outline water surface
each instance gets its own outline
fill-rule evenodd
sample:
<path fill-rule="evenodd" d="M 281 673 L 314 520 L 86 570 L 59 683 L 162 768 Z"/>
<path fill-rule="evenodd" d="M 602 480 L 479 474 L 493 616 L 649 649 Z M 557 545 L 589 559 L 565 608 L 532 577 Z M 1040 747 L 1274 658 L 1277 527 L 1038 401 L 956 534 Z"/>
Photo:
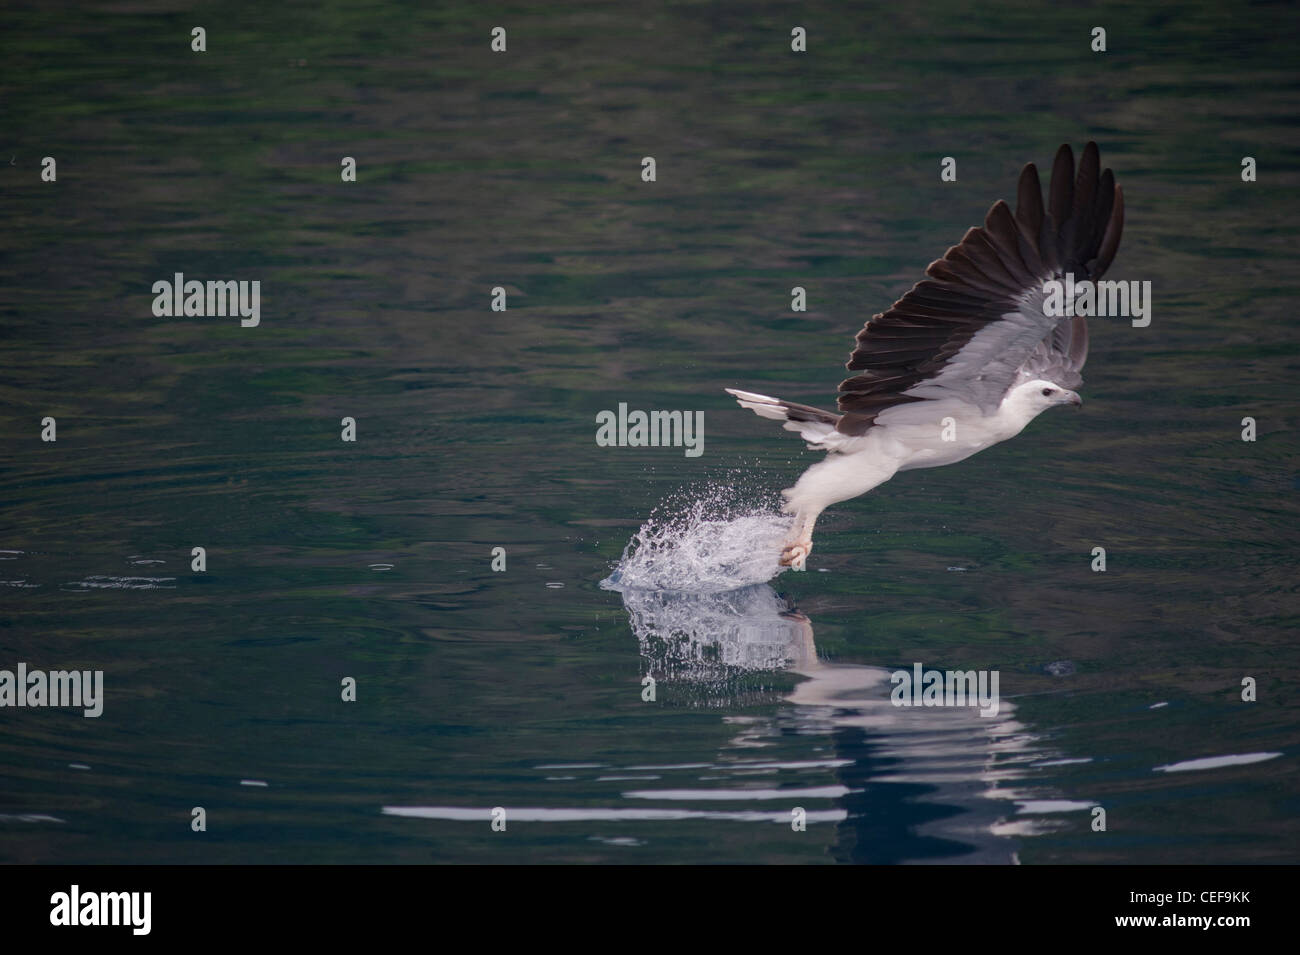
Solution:
<path fill-rule="evenodd" d="M 0 858 L 10 862 L 1294 862 L 1298 859 L 1296 666 L 1297 150 L 1296 9 L 1283 4 L 1116 4 L 1030 10 L 1003 3 L 852 10 L 831 3 L 800 8 L 810 52 L 789 53 L 790 9 L 773 3 L 519 8 L 326 3 L 222 15 L 125 2 L 74 14 L 41 3 L 8 6 L 0 82 L 10 164 L 2 163 L 0 666 L 103 669 L 107 698 L 99 720 L 61 709 L 0 711 Z M 693 601 L 601 589 L 627 543 L 664 500 L 720 487 L 761 510 L 817 456 L 722 393 L 736 386 L 829 406 L 854 333 L 1012 188 L 1021 165 L 1093 137 L 1126 190 L 1129 222 L 1111 277 L 1153 282 L 1153 323 L 1094 322 L 1082 411 L 1045 414 L 1017 439 L 950 468 L 910 473 L 823 516 L 808 573 Z M 1006 706 L 996 719 L 888 706 L 888 672 L 918 662 L 941 669 L 998 669 Z M 152 316 L 150 285 L 175 273 L 262 282 L 262 323 Z M 705 449 L 597 447 L 596 414 L 618 407 L 705 412 Z M 208 53 L 189 51 L 189 28 L 207 22 Z M 497 20 L 509 28 L 508 54 L 487 47 Z M 1109 53 L 1088 50 L 1093 25 L 1108 27 Z M 958 158 L 958 182 L 939 182 L 941 157 Z M 58 158 L 58 183 L 38 180 L 44 155 Z M 808 312 L 789 311 L 792 286 L 808 289 Z M 341 157 L 357 158 L 358 182 L 340 182 Z M 1259 182 L 1240 181 L 1245 155 L 1258 159 Z M 44 416 L 57 418 L 58 443 L 39 440 Z M 190 571 L 193 546 L 207 547 L 208 571 Z M 507 290 L 508 311 L 489 310 L 492 287 Z M 1242 678 L 1258 681 L 1258 702 L 1240 701 Z M 657 182 L 639 180 L 645 155 L 657 158 Z M 207 809 L 207 833 L 190 831 L 194 806 Z M 340 441 L 342 417 L 357 420 L 358 441 Z M 790 830 L 791 807 L 807 810 L 807 831 Z M 357 702 L 339 700 L 344 677 L 358 681 Z M 1092 831 L 1092 806 L 1107 809 L 1107 832 Z M 499 805 L 511 822 L 493 833 L 488 812 Z M 1245 416 L 1256 418 L 1258 441 L 1239 439 Z M 656 702 L 642 701 L 645 675 L 658 677 Z M 1090 570 L 1094 547 L 1107 549 L 1106 573 Z"/>

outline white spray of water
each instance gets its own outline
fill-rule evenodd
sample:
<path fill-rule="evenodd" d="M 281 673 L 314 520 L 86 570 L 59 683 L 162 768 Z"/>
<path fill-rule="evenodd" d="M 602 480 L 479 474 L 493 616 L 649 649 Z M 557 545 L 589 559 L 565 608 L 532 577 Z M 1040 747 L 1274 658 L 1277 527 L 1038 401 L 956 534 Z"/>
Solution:
<path fill-rule="evenodd" d="M 622 558 L 612 574 L 600 583 L 604 589 L 617 591 L 658 590 L 698 594 L 721 593 L 769 581 L 787 568 L 779 566 L 779 556 L 792 520 L 774 509 L 736 503 L 737 488 L 714 487 L 682 506 L 668 501 L 641 527 L 625 549 Z"/>
<path fill-rule="evenodd" d="M 805 617 L 789 613 L 789 604 L 765 583 L 720 593 L 688 593 L 647 590 L 623 590 L 622 598 L 648 670 L 659 680 L 675 683 L 713 684 L 721 690 L 731 677 L 746 673 L 780 670 L 808 656 L 812 630 Z"/>

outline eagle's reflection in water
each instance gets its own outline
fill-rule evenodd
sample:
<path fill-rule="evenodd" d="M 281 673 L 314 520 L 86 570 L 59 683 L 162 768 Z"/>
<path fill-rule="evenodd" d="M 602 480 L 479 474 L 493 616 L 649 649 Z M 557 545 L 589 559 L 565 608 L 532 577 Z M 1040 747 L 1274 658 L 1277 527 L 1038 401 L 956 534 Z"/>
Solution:
<path fill-rule="evenodd" d="M 757 747 L 776 736 L 809 736 L 809 750 L 832 748 L 834 757 L 823 763 L 836 776 L 844 793 L 836 799 L 843 812 L 832 851 L 838 861 L 858 863 L 1017 863 L 1017 840 L 1051 826 L 1039 812 L 1087 809 L 1091 803 L 1041 800 L 1011 788 L 1032 772 L 1031 764 L 1047 757 L 1039 740 L 1014 718 L 1014 707 L 1003 700 L 997 717 L 980 717 L 978 707 L 896 707 L 890 701 L 892 669 L 819 661 L 810 620 L 790 607 L 769 585 L 761 584 L 721 594 L 690 594 L 630 590 L 622 593 L 642 655 L 643 667 L 663 691 L 714 707 L 725 707 L 754 692 L 753 676 L 785 669 L 806 678 L 776 699 L 783 702 L 773 718 L 728 720 L 741 727 L 731 746 Z"/>

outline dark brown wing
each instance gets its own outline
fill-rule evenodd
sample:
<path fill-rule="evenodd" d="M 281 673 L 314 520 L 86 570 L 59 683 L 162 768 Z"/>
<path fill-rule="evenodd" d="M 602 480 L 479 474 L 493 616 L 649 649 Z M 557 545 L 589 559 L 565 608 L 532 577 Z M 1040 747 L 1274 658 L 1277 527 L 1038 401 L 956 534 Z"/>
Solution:
<path fill-rule="evenodd" d="M 838 431 L 849 434 L 864 434 L 882 411 L 901 403 L 955 394 L 988 411 L 994 411 L 1022 368 L 1037 366 L 1077 378 L 1087 354 L 1087 329 L 1082 318 L 1060 319 L 1043 314 L 1043 281 L 1073 272 L 1076 281 L 1097 280 L 1111 263 L 1118 247 L 1123 225 L 1123 196 L 1109 168 L 1100 173 L 1098 147 L 1089 141 L 1076 171 L 1070 145 L 1061 145 L 1054 160 L 1048 206 L 1044 209 L 1038 171 L 1032 162 L 1020 174 L 1015 215 L 1001 199 L 992 206 L 982 228 L 970 228 L 961 241 L 926 269 L 926 277 L 885 312 L 875 315 L 859 333 L 847 369 L 862 372 L 840 383 Z"/>

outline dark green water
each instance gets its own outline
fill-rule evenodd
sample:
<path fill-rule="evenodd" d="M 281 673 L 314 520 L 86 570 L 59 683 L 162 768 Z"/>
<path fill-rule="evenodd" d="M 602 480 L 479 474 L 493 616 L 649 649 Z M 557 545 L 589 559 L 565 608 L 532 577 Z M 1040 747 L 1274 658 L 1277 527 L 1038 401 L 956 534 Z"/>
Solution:
<path fill-rule="evenodd" d="M 0 273 L 0 441 L 0 667 L 103 669 L 106 700 L 98 720 L 67 709 L 0 709 L 0 859 L 9 862 L 734 862 L 749 861 L 1294 862 L 1300 860 L 1297 550 L 1297 161 L 1296 7 L 1285 4 L 929 5 L 863 9 L 773 4 L 422 6 L 319 3 L 178 12 L 162 4 L 8 4 L 3 15 Z M 816 456 L 721 393 L 736 386 L 829 406 L 855 331 L 1013 188 L 1020 165 L 1093 137 L 1127 193 L 1127 227 L 1111 277 L 1153 283 L 1153 322 L 1094 321 L 1082 412 L 1049 412 L 1014 440 L 950 468 L 910 473 L 825 515 L 807 575 L 786 574 L 750 595 L 770 643 L 796 648 L 793 667 L 712 657 L 696 668 L 643 658 L 645 608 L 598 587 L 647 515 L 682 487 L 728 484 L 766 504 Z M 993 722 L 946 710 L 909 720 L 887 706 L 878 671 L 914 663 L 945 669 L 997 668 L 1009 710 Z M 261 322 L 152 316 L 152 283 L 174 274 L 262 282 Z M 594 416 L 618 407 L 704 411 L 706 449 L 597 447 Z M 1253 764 L 1165 773 L 1179 761 L 1257 753 L 1281 754 Z M 727 605 L 687 606 L 705 643 Z M 647 668 L 662 676 L 655 704 L 640 699 Z M 788 50 L 794 24 L 808 28 L 809 53 Z M 789 311 L 791 286 L 808 288 L 808 312 Z M 939 182 L 942 156 L 957 157 L 958 182 Z M 508 28 L 508 53 L 488 50 L 496 24 Z M 1088 49 L 1094 25 L 1108 29 L 1108 53 Z M 490 831 L 488 809 L 507 808 L 507 832 Z M 1258 159 L 1258 182 L 1240 181 L 1241 157 Z M 190 52 L 194 25 L 208 28 L 208 52 Z M 208 548 L 207 573 L 190 572 L 193 546 Z M 357 182 L 340 182 L 341 157 L 357 158 Z M 794 805 L 810 812 L 806 833 L 787 825 Z M 489 310 L 494 285 L 508 290 L 508 311 Z M 1106 808 L 1107 832 L 1092 831 L 1090 805 Z M 45 155 L 57 158 L 57 183 L 39 180 Z M 657 158 L 657 183 L 639 179 L 645 155 Z M 356 418 L 358 441 L 340 441 L 342 417 Z M 43 417 L 57 419 L 57 443 L 40 441 Z M 342 678 L 356 678 L 358 701 L 340 701 Z M 1258 681 L 1258 701 L 1240 701 L 1242 678 Z M 1257 419 L 1258 441 L 1239 439 L 1244 416 Z M 207 832 L 190 831 L 194 806 L 207 809 Z"/>

